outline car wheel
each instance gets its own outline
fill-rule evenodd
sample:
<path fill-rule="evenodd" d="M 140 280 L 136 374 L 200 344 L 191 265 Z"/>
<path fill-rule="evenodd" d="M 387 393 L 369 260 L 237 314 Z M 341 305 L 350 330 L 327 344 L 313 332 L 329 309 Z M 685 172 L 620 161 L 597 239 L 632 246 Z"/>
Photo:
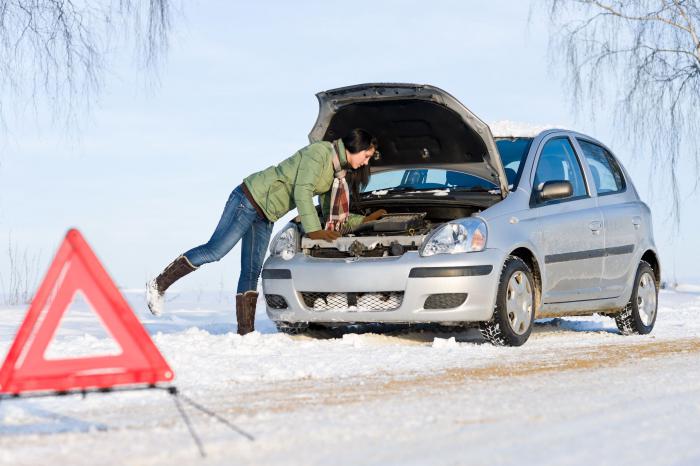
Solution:
<path fill-rule="evenodd" d="M 654 326 L 657 314 L 658 302 L 658 288 L 653 269 L 649 263 L 641 261 L 638 268 L 630 300 L 621 313 L 615 315 L 615 321 L 618 328 L 621 333 L 626 335 L 631 334 L 647 334 L 651 332 Z"/>
<path fill-rule="evenodd" d="M 496 298 L 496 303 L 491 320 L 480 324 L 480 332 L 490 343 L 500 346 L 519 346 L 525 343 L 529 337 L 532 330 L 535 315 L 536 297 L 535 281 L 532 272 L 527 264 L 520 257 L 510 256 L 506 261 L 502 270 Z"/>
<path fill-rule="evenodd" d="M 309 328 L 309 324 L 306 322 L 293 322 L 279 321 L 275 321 L 278 332 L 290 335 L 297 335 L 305 333 Z"/>

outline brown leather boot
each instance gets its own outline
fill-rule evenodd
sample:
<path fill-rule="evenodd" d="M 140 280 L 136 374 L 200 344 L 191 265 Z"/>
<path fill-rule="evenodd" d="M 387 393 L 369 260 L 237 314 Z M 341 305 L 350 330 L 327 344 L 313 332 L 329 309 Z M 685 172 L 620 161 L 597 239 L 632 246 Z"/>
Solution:
<path fill-rule="evenodd" d="M 163 306 L 163 296 L 166 290 L 176 281 L 188 274 L 197 269 L 183 254 L 167 265 L 159 276 L 147 283 L 147 301 L 149 309 L 153 315 L 161 315 Z"/>
<path fill-rule="evenodd" d="M 259 294 L 255 291 L 247 291 L 242 294 L 240 293 L 236 295 L 236 312 L 238 327 L 238 335 L 244 335 L 254 331 L 254 324 L 257 300 Z"/>

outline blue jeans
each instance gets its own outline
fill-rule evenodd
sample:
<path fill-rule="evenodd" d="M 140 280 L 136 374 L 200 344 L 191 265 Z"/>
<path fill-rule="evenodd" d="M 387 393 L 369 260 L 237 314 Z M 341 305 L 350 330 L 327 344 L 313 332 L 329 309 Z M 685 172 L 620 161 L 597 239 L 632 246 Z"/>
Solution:
<path fill-rule="evenodd" d="M 220 260 L 232 249 L 241 238 L 243 239 L 241 257 L 241 272 L 238 284 L 237 292 L 242 293 L 256 289 L 263 262 L 272 231 L 273 223 L 260 215 L 245 195 L 241 186 L 237 186 L 229 197 L 217 226 L 209 241 L 184 253 L 187 258 L 194 266 L 198 267 L 204 264 Z"/>

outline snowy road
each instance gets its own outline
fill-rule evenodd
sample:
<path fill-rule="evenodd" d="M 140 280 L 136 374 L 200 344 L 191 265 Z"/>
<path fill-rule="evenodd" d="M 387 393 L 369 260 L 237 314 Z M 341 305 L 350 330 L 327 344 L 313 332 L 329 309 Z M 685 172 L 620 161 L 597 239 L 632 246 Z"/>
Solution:
<path fill-rule="evenodd" d="M 230 304 L 215 294 L 178 296 L 169 303 L 172 312 L 157 320 L 139 311 L 139 315 L 177 374 L 177 385 L 183 392 L 257 437 L 253 443 L 192 409 L 187 408 L 209 456 L 202 461 L 170 397 L 164 392 L 142 392 L 31 400 L 13 400 L 0 403 L 0 464 L 91 464 L 185 464 L 553 464 L 700 464 L 700 299 L 699 293 L 662 292 L 657 327 L 651 336 L 622 337 L 616 333 L 611 319 L 596 317 L 539 322 L 529 342 L 522 348 L 496 348 L 482 342 L 473 331 L 451 334 L 416 332 L 395 335 L 351 334 L 336 338 L 287 337 L 273 332 L 271 323 L 259 313 L 257 326 L 262 331 L 242 338 L 232 333 Z M 52 349 L 57 354 L 90 354 L 111 349 L 109 341 L 97 334 L 97 324 L 77 305 Z M 23 315 L 24 308 L 0 309 L 0 356 L 4 354 Z M 144 308 L 138 294 L 126 293 L 136 310 Z"/>

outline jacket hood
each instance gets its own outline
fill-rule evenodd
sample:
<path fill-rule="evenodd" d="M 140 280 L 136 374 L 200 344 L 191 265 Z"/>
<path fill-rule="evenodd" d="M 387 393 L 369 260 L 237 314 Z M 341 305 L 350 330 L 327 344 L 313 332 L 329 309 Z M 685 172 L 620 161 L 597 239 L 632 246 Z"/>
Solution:
<path fill-rule="evenodd" d="M 465 172 L 488 180 L 499 186 L 503 197 L 508 193 L 508 183 L 494 139 L 488 126 L 450 94 L 434 86 L 410 84 L 381 83 L 377 84 L 362 84 L 325 91 L 317 94 L 320 106 L 318 118 L 309 136 L 311 143 L 323 140 L 331 141 L 341 137 L 357 126 L 365 129 L 377 137 L 379 142 L 379 156 L 370 162 L 371 171 L 376 172 L 409 167 L 442 168 Z"/>

